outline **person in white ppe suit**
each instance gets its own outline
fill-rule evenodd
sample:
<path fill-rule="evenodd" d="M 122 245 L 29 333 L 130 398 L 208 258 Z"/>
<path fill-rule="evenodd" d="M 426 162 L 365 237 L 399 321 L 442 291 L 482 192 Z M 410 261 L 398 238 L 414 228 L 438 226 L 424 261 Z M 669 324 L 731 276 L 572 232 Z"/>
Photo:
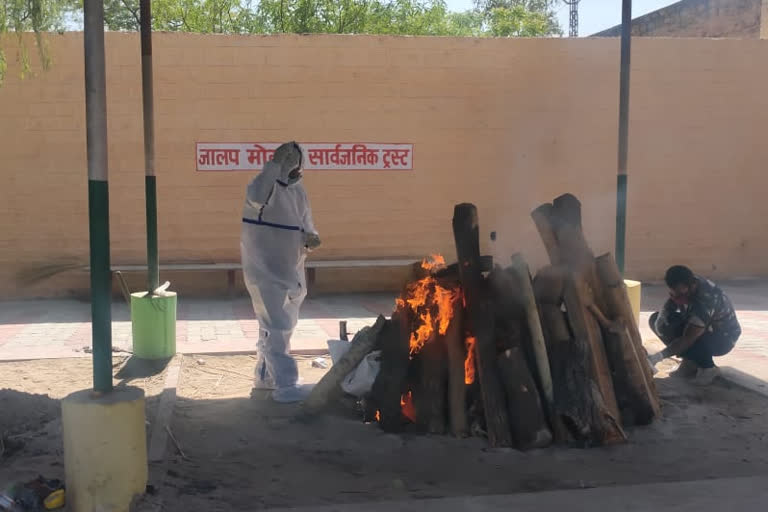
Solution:
<path fill-rule="evenodd" d="M 300 307 L 306 297 L 305 262 L 307 253 L 320 245 L 320 239 L 314 226 L 307 194 L 301 182 L 302 174 L 303 152 L 298 144 L 293 142 L 281 145 L 276 151 L 273 159 L 265 164 L 262 172 L 248 184 L 243 214 L 241 237 L 241 254 L 244 277 L 259 325 L 258 351 L 255 388 L 272 389 L 272 398 L 278 402 L 294 402 L 303 400 L 312 389 L 308 386 L 298 386 L 298 371 L 296 362 L 290 354 L 290 338 L 297 324 Z"/>

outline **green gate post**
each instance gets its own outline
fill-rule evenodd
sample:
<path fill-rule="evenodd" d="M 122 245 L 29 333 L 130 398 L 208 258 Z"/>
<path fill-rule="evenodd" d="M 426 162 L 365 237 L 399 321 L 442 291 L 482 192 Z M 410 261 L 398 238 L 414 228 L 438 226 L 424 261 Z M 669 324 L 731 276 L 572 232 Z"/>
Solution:
<path fill-rule="evenodd" d="M 95 392 L 105 393 L 112 391 L 111 289 L 109 218 L 108 167 L 104 27 L 103 0 L 84 0 L 84 39 L 88 178 L 91 297 L 92 328 L 93 382 Z"/>

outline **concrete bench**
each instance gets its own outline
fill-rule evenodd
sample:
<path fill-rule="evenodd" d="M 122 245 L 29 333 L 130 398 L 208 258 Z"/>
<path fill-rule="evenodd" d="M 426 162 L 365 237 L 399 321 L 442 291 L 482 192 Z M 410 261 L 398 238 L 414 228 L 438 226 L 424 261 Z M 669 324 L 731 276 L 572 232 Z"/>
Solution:
<path fill-rule="evenodd" d="M 315 281 L 317 269 L 326 268 L 386 268 L 410 266 L 421 261 L 418 259 L 396 259 L 326 260 L 308 260 L 305 265 L 307 272 L 307 284 L 308 292 L 312 287 Z M 236 271 L 242 270 L 242 263 L 189 262 L 191 263 L 166 263 L 158 265 L 161 271 L 225 271 L 227 275 L 227 287 L 230 295 L 234 294 Z M 112 272 L 141 272 L 147 270 L 147 265 L 111 265 Z"/>

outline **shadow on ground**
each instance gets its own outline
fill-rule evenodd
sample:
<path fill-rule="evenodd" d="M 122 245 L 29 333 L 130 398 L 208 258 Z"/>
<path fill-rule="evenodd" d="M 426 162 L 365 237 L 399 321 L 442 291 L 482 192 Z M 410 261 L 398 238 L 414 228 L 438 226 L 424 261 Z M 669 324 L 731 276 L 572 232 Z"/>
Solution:
<path fill-rule="evenodd" d="M 724 382 L 703 389 L 675 379 L 661 378 L 656 380 L 665 415 L 650 427 L 629 429 L 630 441 L 621 446 L 587 449 L 556 447 L 523 453 L 512 450 L 489 450 L 484 440 L 408 434 L 386 435 L 374 424 L 364 424 L 349 408 L 344 414 L 320 415 L 309 421 L 299 419 L 300 407 L 274 404 L 266 392 L 251 394 L 254 359 L 246 356 L 198 356 L 182 358 L 174 410 L 169 430 L 174 438 L 167 443 L 165 461 L 151 467 L 157 494 L 151 498 L 162 502 L 162 510 L 173 512 L 196 510 L 251 510 L 261 508 L 497 494 L 760 475 L 768 474 L 765 422 L 768 398 Z M 50 478 L 63 478 L 59 400 L 32 392 L 0 390 L 1 425 L 24 445 L 0 459 L 0 483 L 43 475 Z M 78 376 L 69 386 L 76 390 L 91 378 L 88 361 L 67 360 L 2 364 L 0 370 L 16 369 L 15 385 L 34 391 L 51 385 L 62 397 L 70 391 L 61 385 L 62 375 Z M 154 425 L 166 373 L 134 381 L 148 389 L 147 410 L 149 425 Z M 300 360 L 301 373 L 310 382 L 323 372 L 306 360 Z"/>
<path fill-rule="evenodd" d="M 131 356 L 115 375 L 115 379 L 120 379 L 120 385 L 124 386 L 137 379 L 152 377 L 163 374 L 172 358 L 166 358 L 154 360 L 142 359 L 135 356 Z"/>
<path fill-rule="evenodd" d="M 206 373 L 219 367 L 227 380 L 195 376 L 199 369 L 190 364 L 184 372 L 171 428 L 187 458 L 181 456 L 173 445 L 167 449 L 168 464 L 161 495 L 165 510 L 240 510 L 261 508 L 510 493 L 745 476 L 768 474 L 768 454 L 762 449 L 765 441 L 764 417 L 768 399 L 723 381 L 708 389 L 697 388 L 688 383 L 668 378 L 656 380 L 664 407 L 664 417 L 650 427 L 630 429 L 630 441 L 622 446 L 588 449 L 559 447 L 523 453 L 512 450 L 489 450 L 484 440 L 406 434 L 401 436 L 384 434 L 375 424 L 364 424 L 353 413 L 320 416 L 309 422 L 300 419 L 300 407 L 273 404 L 265 391 L 248 398 L 250 383 L 230 378 L 220 358 L 207 358 Z M 202 388 L 219 397 L 201 398 Z"/>

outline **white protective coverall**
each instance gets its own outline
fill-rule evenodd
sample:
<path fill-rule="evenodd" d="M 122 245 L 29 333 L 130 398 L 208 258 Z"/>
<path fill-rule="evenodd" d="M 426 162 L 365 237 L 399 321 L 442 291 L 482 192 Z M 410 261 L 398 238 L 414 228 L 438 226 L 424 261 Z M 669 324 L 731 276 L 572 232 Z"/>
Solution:
<path fill-rule="evenodd" d="M 300 307 L 306 296 L 305 261 L 308 251 L 308 237 L 319 241 L 313 222 L 308 198 L 299 176 L 292 180 L 289 176 L 291 164 L 274 160 L 265 164 L 262 172 L 248 184 L 243 214 L 241 237 L 241 256 L 245 283 L 251 297 L 255 313 L 260 325 L 256 374 L 256 387 L 275 388 L 273 398 L 278 401 L 297 401 L 305 396 L 297 386 L 298 376 L 297 363 L 290 354 L 290 338 L 297 324 Z M 301 162 L 301 155 L 295 161 Z"/>

